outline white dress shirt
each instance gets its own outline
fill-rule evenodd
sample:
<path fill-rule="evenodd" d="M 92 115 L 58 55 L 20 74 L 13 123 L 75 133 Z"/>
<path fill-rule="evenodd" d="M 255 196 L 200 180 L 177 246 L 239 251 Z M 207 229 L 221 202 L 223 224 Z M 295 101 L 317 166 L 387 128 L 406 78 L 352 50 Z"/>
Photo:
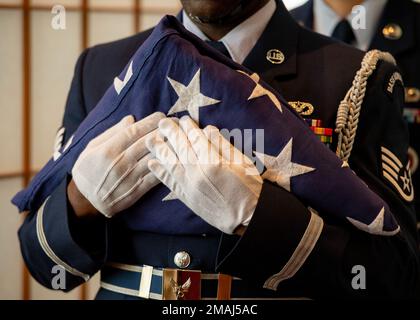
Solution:
<path fill-rule="evenodd" d="M 355 29 L 352 23 L 353 19 L 361 17 L 360 12 L 354 11 L 347 16 L 346 18 L 352 26 L 355 35 L 356 41 L 353 45 L 362 50 L 367 50 L 369 47 L 374 36 L 381 16 L 387 1 L 388 0 L 366 0 L 361 4 L 365 9 L 366 14 L 365 21 L 366 29 L 358 28 Z M 327 36 L 331 36 L 336 26 L 342 19 L 342 18 L 333 11 L 333 9 L 322 0 L 314 0 L 314 30 L 317 32 Z"/>
<path fill-rule="evenodd" d="M 267 4 L 254 14 L 230 31 L 220 40 L 226 47 L 233 61 L 242 64 L 257 42 L 270 20 L 276 9 L 276 5 L 275 0 L 270 0 Z M 193 22 L 183 10 L 183 24 L 185 28 L 203 40 L 210 40 Z"/>

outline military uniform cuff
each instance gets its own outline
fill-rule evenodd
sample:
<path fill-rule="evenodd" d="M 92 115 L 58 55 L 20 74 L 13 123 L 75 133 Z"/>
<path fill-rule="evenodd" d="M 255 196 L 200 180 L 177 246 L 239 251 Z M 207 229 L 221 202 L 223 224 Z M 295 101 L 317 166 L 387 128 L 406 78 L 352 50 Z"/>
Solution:
<path fill-rule="evenodd" d="M 105 248 L 102 255 L 92 255 L 75 240 L 72 234 L 70 219 L 70 214 L 73 214 L 67 199 L 67 191 L 68 177 L 66 177 L 52 195 L 47 199 L 39 210 L 36 219 L 36 227 L 38 240 L 42 248 L 49 258 L 58 265 L 62 266 L 66 271 L 74 276 L 81 277 L 86 281 L 98 270 L 105 260 Z M 102 243 L 106 244 L 106 224 L 103 222 L 103 231 L 101 237 L 103 237 Z"/>
<path fill-rule="evenodd" d="M 259 202 L 252 219 L 246 231 L 241 238 L 223 235 L 219 249 L 217 269 L 222 272 L 234 275 L 244 279 L 256 279 L 257 283 L 267 288 L 275 290 L 280 282 L 294 276 L 302 266 L 314 248 L 323 229 L 323 221 L 316 213 L 309 210 L 293 195 L 269 182 L 265 182 L 260 197 Z"/>

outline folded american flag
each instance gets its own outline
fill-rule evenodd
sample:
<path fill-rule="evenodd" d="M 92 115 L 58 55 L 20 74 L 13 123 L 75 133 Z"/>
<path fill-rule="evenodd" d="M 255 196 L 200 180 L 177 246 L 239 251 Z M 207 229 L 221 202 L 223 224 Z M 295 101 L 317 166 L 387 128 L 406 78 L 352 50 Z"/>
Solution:
<path fill-rule="evenodd" d="M 361 181 L 346 164 L 318 140 L 305 123 L 282 98 L 260 79 L 258 75 L 233 62 L 184 29 L 174 17 L 168 16 L 163 18 L 146 42 L 140 47 L 122 73 L 108 90 L 95 108 L 82 123 L 66 145 L 44 167 L 34 178 L 28 187 L 16 195 L 12 201 L 21 210 L 37 210 L 71 170 L 78 157 L 89 141 L 118 122 L 122 117 L 131 114 L 138 120 L 158 111 L 174 116 L 190 115 L 202 127 L 210 125 L 229 130 L 264 130 L 263 148 L 257 149 L 257 134 L 244 134 L 244 144 L 252 147 L 257 157 L 266 167 L 263 177 L 275 182 L 295 195 L 308 206 L 325 215 L 348 221 L 360 229 L 373 234 L 390 235 L 396 234 L 399 228 L 387 204 Z M 131 229 L 173 234 L 198 234 L 216 231 L 178 200 L 162 201 L 170 192 L 165 186 L 160 185 L 148 193 L 133 206 L 120 215 Z"/>

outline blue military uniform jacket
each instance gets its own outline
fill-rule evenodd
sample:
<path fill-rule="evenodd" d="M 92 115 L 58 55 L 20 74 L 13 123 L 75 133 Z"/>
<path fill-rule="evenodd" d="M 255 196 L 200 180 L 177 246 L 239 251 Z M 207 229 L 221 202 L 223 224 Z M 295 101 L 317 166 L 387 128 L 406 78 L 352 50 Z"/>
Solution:
<path fill-rule="evenodd" d="M 267 295 L 267 290 L 261 289 L 266 280 L 278 272 L 286 265 L 299 243 L 309 223 L 311 213 L 303 203 L 290 193 L 270 183 L 265 183 L 253 218 L 243 237 L 216 234 L 172 235 L 127 230 L 117 216 L 111 220 L 79 221 L 75 216 L 67 199 L 66 188 L 71 177 L 66 177 L 38 212 L 29 212 L 19 232 L 22 254 L 32 275 L 45 286 L 51 287 L 52 267 L 59 261 L 67 271 L 67 291 L 86 281 L 109 261 L 131 264 L 175 268 L 174 257 L 178 251 L 188 251 L 192 259 L 188 269 L 197 269 L 209 272 L 221 272 L 240 277 L 254 296 Z M 413 208 L 381 174 L 381 146 L 387 147 L 401 163 L 407 163 L 408 135 L 401 113 L 403 105 L 403 89 L 397 83 L 391 95 L 384 88 L 397 68 L 385 62 L 381 62 L 369 81 L 353 153 L 350 162 L 352 168 L 377 194 L 387 201 L 401 228 L 400 234 L 389 238 L 370 235 L 331 219 L 325 219 L 322 233 L 313 251 L 300 270 L 291 278 L 280 283 L 276 292 L 269 292 L 271 296 L 304 296 L 313 298 L 334 296 L 363 298 L 377 296 L 418 296 L 420 271 L 416 249 L 417 243 Z M 350 87 L 364 54 L 357 50 L 340 44 L 302 28 L 295 22 L 281 2 L 277 2 L 277 9 L 263 34 L 244 62 L 246 67 L 256 72 L 289 101 L 311 103 L 314 111 L 308 116 L 326 128 L 334 128 L 338 105 Z M 147 31 L 129 38 L 87 49 L 79 58 L 68 98 L 63 121 L 65 143 L 96 104 L 151 31 Z M 369 284 L 366 290 L 353 290 L 352 285 L 352 269 L 354 265 L 364 265 L 368 273 Z M 273 49 L 281 50 L 285 58 L 283 63 L 275 64 L 268 52 Z"/>
<path fill-rule="evenodd" d="M 388 0 L 381 17 L 375 35 L 370 44 L 370 49 L 378 49 L 382 51 L 390 52 L 395 58 L 401 70 L 405 88 L 405 107 L 404 114 L 409 126 L 410 142 L 411 149 L 409 149 L 415 194 L 420 194 L 420 170 L 418 169 L 420 149 L 420 4 L 410 0 Z M 291 11 L 292 16 L 300 23 L 310 29 L 313 29 L 313 0 L 310 0 L 303 5 Z M 420 221 L 420 198 L 418 195 L 415 200 L 418 221 Z M 393 28 L 389 36 L 385 35 L 389 28 Z"/>

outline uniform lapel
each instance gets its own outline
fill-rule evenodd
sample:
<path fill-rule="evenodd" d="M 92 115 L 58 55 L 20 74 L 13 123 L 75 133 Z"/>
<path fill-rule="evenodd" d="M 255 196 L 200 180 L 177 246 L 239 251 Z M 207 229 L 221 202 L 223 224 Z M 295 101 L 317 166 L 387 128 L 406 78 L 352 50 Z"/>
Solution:
<path fill-rule="evenodd" d="M 410 1 L 400 0 L 389 0 L 385 8 L 379 23 L 377 31 L 369 48 L 379 49 L 383 51 L 387 51 L 394 55 L 397 55 L 415 46 L 415 11 L 411 7 Z M 382 29 L 389 24 L 396 24 L 400 26 L 403 33 L 401 38 L 397 40 L 387 39 L 383 34 Z"/>
<path fill-rule="evenodd" d="M 277 8 L 262 35 L 243 63 L 244 66 L 260 74 L 267 82 L 276 77 L 281 76 L 292 75 L 296 74 L 297 52 L 297 48 L 299 32 L 299 26 L 291 16 L 284 5 L 281 1 L 277 1 Z M 267 58 L 267 54 L 273 49 L 281 51 L 285 58 L 283 62 L 278 64 L 271 62 Z"/>
<path fill-rule="evenodd" d="M 306 2 L 301 6 L 293 10 L 292 11 L 294 17 L 298 22 L 300 24 L 303 26 L 312 30 L 314 26 L 314 19 L 313 4 L 313 0 L 309 0 Z"/>

